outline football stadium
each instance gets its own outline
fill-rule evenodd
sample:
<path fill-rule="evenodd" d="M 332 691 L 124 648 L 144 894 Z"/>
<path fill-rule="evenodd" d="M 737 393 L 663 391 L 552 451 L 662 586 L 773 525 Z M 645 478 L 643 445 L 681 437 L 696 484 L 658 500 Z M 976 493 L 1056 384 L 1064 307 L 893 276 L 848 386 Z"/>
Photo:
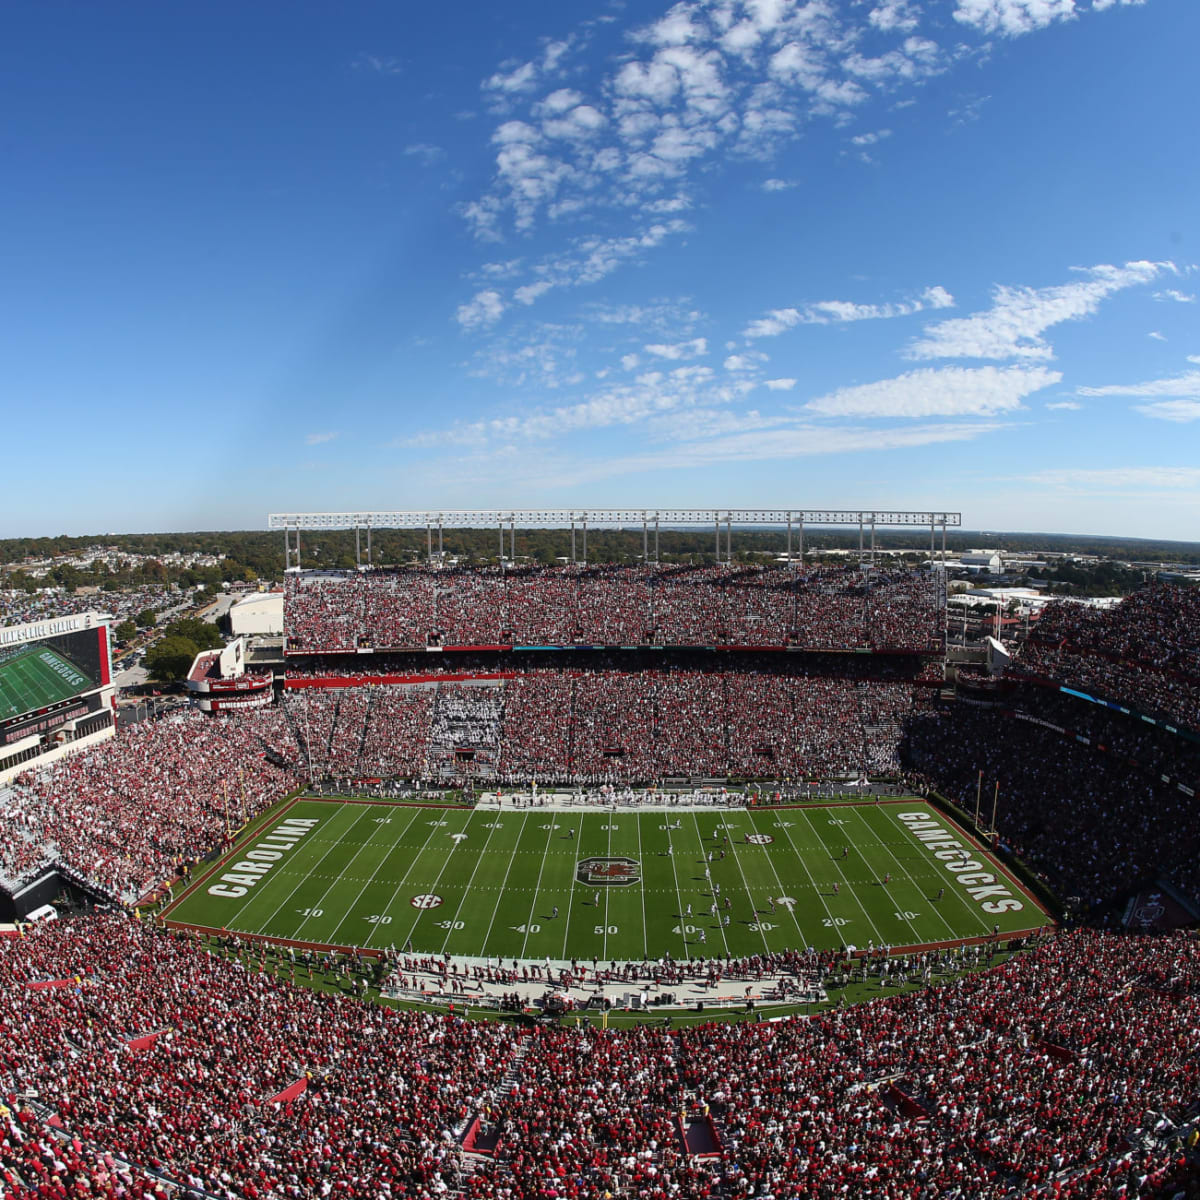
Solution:
<path fill-rule="evenodd" d="M 1200 1107 L 1197 783 L 1200 779 L 1200 592 L 1154 582 L 1109 608 L 1050 603 L 1026 634 L 965 661 L 948 643 L 944 537 L 958 513 L 674 509 L 278 514 L 269 523 L 284 534 L 283 632 L 201 655 L 189 676 L 193 706 L 113 730 L 106 619 L 83 630 L 1 630 L 2 727 L 23 734 L 5 786 L 0 890 L 13 931 L 0 941 L 0 987 L 5 992 L 4 1105 L 16 1131 L 0 1150 L 0 1195 L 207 1197 L 963 1197 L 1189 1196 Z M 354 530 L 358 565 L 340 572 L 300 569 L 300 537 L 325 529 Z M 643 550 L 629 562 L 588 562 L 588 529 L 635 529 Z M 707 526 L 713 552 L 697 562 L 659 561 L 662 530 Z M 876 554 L 876 527 L 922 531 L 928 559 L 903 567 Z M 373 529 L 423 529 L 421 561 L 375 562 Z M 823 524 L 857 531 L 857 553 L 831 565 L 805 547 L 805 533 Z M 467 564 L 445 553 L 447 530 L 491 527 L 498 554 Z M 555 565 L 518 559 L 517 530 L 556 529 L 564 553 Z M 739 530 L 785 530 L 785 553 L 750 563 L 736 553 Z"/>

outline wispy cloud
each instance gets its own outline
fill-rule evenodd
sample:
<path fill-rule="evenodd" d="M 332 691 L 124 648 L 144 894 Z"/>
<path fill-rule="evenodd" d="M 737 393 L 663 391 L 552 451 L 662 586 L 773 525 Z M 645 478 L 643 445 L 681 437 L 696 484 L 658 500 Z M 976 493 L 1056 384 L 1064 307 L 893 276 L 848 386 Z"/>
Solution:
<path fill-rule="evenodd" d="M 896 303 L 866 304 L 837 300 L 818 301 L 799 308 L 793 307 L 770 310 L 766 315 L 751 322 L 743 331 L 742 336 L 749 340 L 777 336 L 789 329 L 803 324 L 824 325 L 869 320 L 889 319 L 906 316 L 930 309 L 942 309 L 953 306 L 954 298 L 944 287 L 936 286 L 925 289 L 916 299 Z"/>
<path fill-rule="evenodd" d="M 1053 349 L 1042 336 L 1049 328 L 1066 321 L 1078 320 L 1095 313 L 1103 299 L 1125 288 L 1142 285 L 1176 269 L 1173 264 L 1138 261 L 1118 266 L 1103 265 L 1079 270 L 1085 278 L 1062 285 L 1044 288 L 998 286 L 995 290 L 992 309 L 965 317 L 947 320 L 925 328 L 924 335 L 907 349 L 907 356 L 916 359 L 966 357 L 992 359 L 1053 359 Z"/>
<path fill-rule="evenodd" d="M 1049 410 L 1072 411 L 1077 411 L 1082 409 L 1083 405 L 1075 401 L 1064 400 L 1060 401 L 1047 403 L 1045 407 Z"/>
<path fill-rule="evenodd" d="M 788 180 L 772 177 L 763 181 L 761 185 L 762 190 L 768 192 L 779 192 L 793 189 L 799 185 L 797 180 Z"/>
<path fill-rule="evenodd" d="M 919 369 L 894 378 L 837 390 L 808 403 L 807 410 L 824 416 L 870 418 L 921 418 L 933 416 L 993 416 L 1022 408 L 1021 402 L 1026 396 L 1061 381 L 1061 373 L 1042 368 L 998 367 L 968 368 Z"/>
<path fill-rule="evenodd" d="M 686 342 L 668 344 L 664 343 L 648 344 L 644 346 L 644 350 L 651 355 L 668 360 L 677 360 L 698 357 L 707 353 L 707 342 L 705 338 L 699 337 Z"/>
<path fill-rule="evenodd" d="M 796 421 L 785 423 L 769 421 L 766 427 L 751 428 L 741 432 L 722 430 L 717 424 L 711 437 L 668 445 L 652 452 L 590 461 L 569 461 L 549 480 L 550 485 L 576 487 L 580 484 L 628 474 L 651 474 L 662 471 L 704 467 L 733 462 L 763 462 L 844 454 L 850 455 L 912 449 L 923 446 L 971 441 L 992 433 L 1000 427 L 989 423 L 916 425 L 882 430 L 857 426 L 838 427 L 822 426 Z M 756 413 L 750 423 L 759 424 Z"/>
<path fill-rule="evenodd" d="M 1125 466 L 1106 468 L 1074 468 L 1050 469 L 1022 477 L 1025 482 L 1085 494 L 1138 494 L 1149 491 L 1157 492 L 1190 493 L 1193 500 L 1200 498 L 1200 467 L 1189 466 L 1173 467 L 1144 467 Z"/>
<path fill-rule="evenodd" d="M 1177 289 L 1165 289 L 1162 291 L 1154 293 L 1154 299 L 1160 301 L 1169 301 L 1178 303 L 1191 304 L 1196 302 L 1197 297 L 1193 294 L 1185 293 Z"/>
<path fill-rule="evenodd" d="M 857 135 L 851 138 L 851 143 L 856 146 L 863 147 L 875 145 L 884 140 L 892 136 L 892 129 L 882 129 L 880 130 Z"/>
<path fill-rule="evenodd" d="M 1116 384 L 1097 387 L 1078 387 L 1075 394 L 1083 396 L 1122 396 L 1139 397 L 1184 396 L 1200 397 L 1200 371 L 1191 371 L 1173 377 L 1131 384 Z"/>
<path fill-rule="evenodd" d="M 340 435 L 336 432 L 317 432 L 307 434 L 305 438 L 305 444 L 309 446 L 314 446 L 329 442 L 335 439 Z"/>
<path fill-rule="evenodd" d="M 403 65 L 397 58 L 390 56 L 383 56 L 362 52 L 355 57 L 351 64 L 352 69 L 368 74 L 395 75 L 402 73 Z"/>
<path fill-rule="evenodd" d="M 431 166 L 445 157 L 445 152 L 443 148 L 429 143 L 414 143 L 404 147 L 403 155 L 416 158 L 425 166 Z"/>
<path fill-rule="evenodd" d="M 1200 399 L 1191 398 L 1160 401 L 1149 404 L 1135 406 L 1135 411 L 1147 417 L 1177 423 L 1189 423 L 1200 419 Z"/>
<path fill-rule="evenodd" d="M 688 409 L 729 405 L 754 388 L 752 381 L 718 381 L 710 367 L 694 364 L 663 371 L 647 371 L 631 382 L 613 383 L 581 402 L 549 408 L 542 407 L 452 426 L 398 439 L 396 445 L 425 447 L 440 445 L 484 445 L 499 441 L 549 439 L 586 431 L 640 423 L 656 415 Z"/>

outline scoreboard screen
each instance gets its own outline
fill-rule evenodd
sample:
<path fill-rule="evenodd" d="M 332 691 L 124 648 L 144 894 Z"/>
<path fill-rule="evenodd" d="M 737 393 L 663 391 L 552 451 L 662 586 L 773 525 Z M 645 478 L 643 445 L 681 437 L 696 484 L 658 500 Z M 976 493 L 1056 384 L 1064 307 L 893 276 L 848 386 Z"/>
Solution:
<path fill-rule="evenodd" d="M 0 723 L 27 714 L 39 712 L 79 695 L 96 690 L 109 682 L 109 663 L 106 626 L 97 626 L 25 641 L 12 641 L 0 645 Z"/>

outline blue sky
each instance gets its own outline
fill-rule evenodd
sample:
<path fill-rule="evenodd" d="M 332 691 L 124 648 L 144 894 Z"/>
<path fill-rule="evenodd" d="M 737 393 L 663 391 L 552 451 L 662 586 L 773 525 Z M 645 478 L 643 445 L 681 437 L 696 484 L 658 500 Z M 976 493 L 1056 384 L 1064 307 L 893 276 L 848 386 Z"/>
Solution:
<path fill-rule="evenodd" d="M 264 526 L 268 511 L 559 505 L 829 506 L 958 509 L 968 527 L 1200 538 L 1200 163 L 1197 133 L 1200 5 L 1193 0 L 720 0 L 703 3 L 401 5 L 395 2 L 63 4 L 8 5 L 0 44 L 0 240 L 0 388 L 9 453 L 0 482 L 0 535 Z"/>

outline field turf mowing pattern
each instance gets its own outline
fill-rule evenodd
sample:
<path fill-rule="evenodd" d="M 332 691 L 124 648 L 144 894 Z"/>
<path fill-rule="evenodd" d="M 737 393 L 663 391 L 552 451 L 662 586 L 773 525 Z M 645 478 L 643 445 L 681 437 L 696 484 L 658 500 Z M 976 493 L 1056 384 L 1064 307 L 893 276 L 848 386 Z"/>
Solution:
<path fill-rule="evenodd" d="M 366 801 L 298 799 L 279 808 L 215 867 L 206 870 L 163 915 L 172 924 L 315 944 L 380 948 L 480 957 L 614 960 L 751 954 L 788 948 L 927 944 L 1023 931 L 1046 924 L 1048 917 L 994 862 L 972 854 L 1022 904 L 1020 910 L 989 914 L 899 816 L 922 812 L 968 846 L 973 844 L 946 816 L 919 800 L 770 809 L 475 809 Z M 253 849 L 294 818 L 316 822 L 251 884 L 226 882 Z M 577 879 L 578 864 L 589 858 L 634 860 L 637 882 L 598 884 Z M 212 886 L 244 891 L 244 896 L 211 895 Z M 718 914 L 712 916 L 713 885 L 719 885 Z"/>
<path fill-rule="evenodd" d="M 59 702 L 96 685 L 68 660 L 48 647 L 28 646 L 0 663 L 0 721 Z"/>

